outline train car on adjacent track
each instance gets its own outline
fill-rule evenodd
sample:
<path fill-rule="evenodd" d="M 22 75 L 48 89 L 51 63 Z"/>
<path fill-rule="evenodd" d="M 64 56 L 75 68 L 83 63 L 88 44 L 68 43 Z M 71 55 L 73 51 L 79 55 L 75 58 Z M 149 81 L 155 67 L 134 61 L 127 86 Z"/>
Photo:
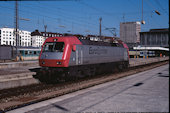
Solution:
<path fill-rule="evenodd" d="M 37 76 L 42 80 L 48 80 L 46 81 L 57 80 L 61 78 L 62 78 L 66 79 L 71 77 L 75 77 L 92 76 L 92 75 L 105 73 L 112 72 L 115 68 L 124 69 L 122 68 L 127 68 L 129 64 L 129 58 L 128 49 L 127 45 L 120 40 L 117 40 L 116 43 L 111 42 L 97 41 L 93 41 L 86 39 L 82 39 L 78 37 L 74 36 L 64 36 L 62 37 L 51 37 L 46 39 L 42 47 L 39 58 L 39 64 L 42 68 L 37 72 Z"/>

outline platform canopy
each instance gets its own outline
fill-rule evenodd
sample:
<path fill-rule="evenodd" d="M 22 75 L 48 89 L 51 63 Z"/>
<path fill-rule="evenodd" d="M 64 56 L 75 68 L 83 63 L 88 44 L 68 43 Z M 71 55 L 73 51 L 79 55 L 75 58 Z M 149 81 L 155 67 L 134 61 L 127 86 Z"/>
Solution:
<path fill-rule="evenodd" d="M 134 50 L 156 50 L 169 51 L 169 48 L 159 47 L 143 47 L 137 46 L 139 47 L 133 47 Z"/>

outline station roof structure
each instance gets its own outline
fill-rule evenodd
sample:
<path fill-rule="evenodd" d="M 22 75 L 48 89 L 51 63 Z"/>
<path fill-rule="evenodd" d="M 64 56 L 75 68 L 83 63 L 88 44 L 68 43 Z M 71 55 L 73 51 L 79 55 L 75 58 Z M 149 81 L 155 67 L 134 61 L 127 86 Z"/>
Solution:
<path fill-rule="evenodd" d="M 169 48 L 159 47 L 143 47 L 137 46 L 139 47 L 133 47 L 134 50 L 156 50 L 169 51 Z"/>

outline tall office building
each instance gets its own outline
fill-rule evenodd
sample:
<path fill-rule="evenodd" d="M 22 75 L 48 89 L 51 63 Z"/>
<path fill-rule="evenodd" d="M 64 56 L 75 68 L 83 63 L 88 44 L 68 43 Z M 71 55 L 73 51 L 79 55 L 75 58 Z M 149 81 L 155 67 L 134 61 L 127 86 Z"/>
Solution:
<path fill-rule="evenodd" d="M 141 32 L 141 23 L 139 22 L 122 22 L 124 23 L 120 23 L 120 39 L 129 45 L 133 45 L 131 46 L 135 45 L 135 44 L 140 42 L 140 36 L 139 32 Z"/>

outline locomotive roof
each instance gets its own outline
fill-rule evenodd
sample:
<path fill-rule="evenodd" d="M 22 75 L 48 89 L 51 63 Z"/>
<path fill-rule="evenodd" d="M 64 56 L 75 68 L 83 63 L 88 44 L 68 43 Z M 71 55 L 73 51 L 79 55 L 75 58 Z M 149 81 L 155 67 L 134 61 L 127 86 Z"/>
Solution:
<path fill-rule="evenodd" d="M 93 41 L 86 39 L 80 39 L 80 41 L 81 41 L 83 45 L 92 45 L 105 46 L 112 46 L 110 43 L 102 41 Z"/>

